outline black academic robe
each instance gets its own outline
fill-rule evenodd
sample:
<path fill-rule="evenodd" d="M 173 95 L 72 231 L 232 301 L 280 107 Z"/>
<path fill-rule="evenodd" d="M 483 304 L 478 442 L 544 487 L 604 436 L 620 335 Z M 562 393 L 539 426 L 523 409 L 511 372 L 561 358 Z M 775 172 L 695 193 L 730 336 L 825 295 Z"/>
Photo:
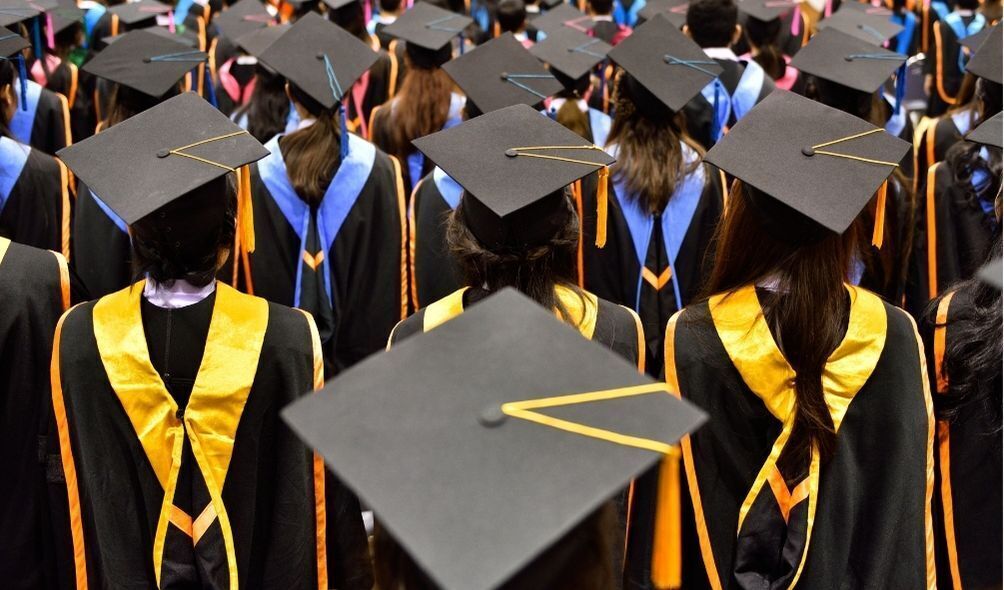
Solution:
<path fill-rule="evenodd" d="M 776 87 L 773 81 L 754 61 L 734 61 L 727 59 L 714 59 L 725 70 L 718 77 L 725 91 L 720 94 L 719 101 L 732 101 L 728 117 L 721 129 L 725 129 L 735 124 L 739 118 L 773 91 Z M 688 135 L 707 149 L 711 148 L 717 140 L 712 136 L 714 115 L 713 102 L 702 94 L 698 94 L 682 108 L 686 118 Z"/>
<path fill-rule="evenodd" d="M 350 130 L 366 138 L 371 138 L 370 127 L 372 123 L 372 116 L 375 109 L 394 97 L 402 80 L 402 63 L 399 55 L 391 51 L 380 50 L 377 61 L 353 86 L 347 101 L 347 123 Z"/>
<path fill-rule="evenodd" d="M 321 458 L 307 449 L 279 418 L 279 409 L 322 384 L 321 353 L 316 331 L 308 315 L 249 296 L 218 282 L 205 345 L 193 341 L 176 345 L 204 346 L 202 361 L 187 405 L 180 408 L 164 385 L 149 356 L 141 310 L 142 283 L 80 306 L 64 316 L 55 334 L 53 400 L 62 470 L 67 488 L 70 538 L 74 549 L 71 573 L 79 586 L 130 588 L 369 588 L 372 580 L 365 559 L 366 544 L 357 502 L 326 473 Z"/>
<path fill-rule="evenodd" d="M 666 372 L 669 389 L 709 413 L 708 423 L 681 441 L 687 488 L 683 510 L 683 588 L 933 588 L 935 580 L 931 504 L 934 476 L 932 449 L 934 422 L 920 341 L 911 317 L 865 290 L 852 287 L 848 331 L 826 365 L 824 394 L 837 431 L 834 455 L 824 463 L 815 451 L 801 465 L 778 467 L 777 459 L 788 440 L 795 392 L 789 384 L 794 374 L 774 340 L 752 285 L 726 296 L 715 296 L 683 311 L 667 325 Z"/>
<path fill-rule="evenodd" d="M 0 465 L 4 466 L 5 475 L 0 480 L 0 527 L 8 533 L 0 543 L 0 573 L 6 589 L 24 590 L 55 587 L 54 564 L 55 555 L 47 501 L 49 485 L 59 486 L 59 480 L 48 482 L 53 472 L 47 467 L 52 458 L 46 452 L 45 442 L 49 427 L 50 396 L 49 365 L 52 348 L 52 338 L 58 319 L 69 305 L 69 281 L 66 262 L 61 255 L 25 246 L 0 237 L 0 336 L 0 391 L 4 392 L 0 416 Z"/>
<path fill-rule="evenodd" d="M 924 117 L 917 125 L 913 135 L 914 153 L 914 171 L 919 174 L 915 178 L 915 188 L 925 181 L 920 176 L 933 165 L 944 160 L 948 150 L 957 142 L 963 139 L 964 135 L 976 127 L 979 123 L 975 109 L 971 108 L 963 108 L 935 118 Z"/>
<path fill-rule="evenodd" d="M 409 251 L 409 298 L 412 310 L 418 310 L 452 293 L 463 286 L 461 273 L 449 251 L 446 239 L 446 225 L 448 217 L 459 203 L 463 192 L 462 187 L 437 167 L 422 179 L 413 191 L 408 207 Z"/>
<path fill-rule="evenodd" d="M 384 347 L 392 327 L 407 315 L 405 195 L 398 162 L 356 136 L 350 135 L 349 157 L 340 164 L 319 207 L 310 207 L 298 196 L 289 181 L 279 142 L 281 134 L 267 144 L 271 154 L 251 168 L 256 248 L 242 265 L 242 285 L 268 300 L 311 311 L 320 329 L 326 372 L 328 378 Z"/>
<path fill-rule="evenodd" d="M 699 165 L 676 189 L 662 213 L 654 215 L 642 210 L 638 200 L 630 196 L 626 184 L 617 180 L 612 172 L 608 200 L 607 241 L 602 249 L 595 245 L 597 206 L 595 191 L 583 190 L 580 212 L 582 235 L 582 267 L 585 288 L 603 298 L 637 311 L 644 327 L 648 353 L 646 364 L 649 374 L 659 378 L 662 371 L 662 341 L 666 323 L 674 313 L 693 300 L 711 268 L 711 242 L 724 207 L 721 173 L 709 166 Z"/>
<path fill-rule="evenodd" d="M 925 64 L 925 74 L 933 76 L 933 83 L 927 111 L 927 116 L 939 116 L 953 106 L 965 73 L 964 67 L 960 67 L 960 56 L 963 51 L 959 37 L 947 22 L 940 20 L 934 22 L 932 27 L 931 50 Z M 950 13 L 947 18 L 956 19 L 962 24 L 960 30 L 965 30 L 973 22 L 974 16 L 960 17 L 955 13 Z M 964 37 L 979 32 L 979 28 L 973 27 Z M 984 19 L 979 14 L 978 19 Z"/>
<path fill-rule="evenodd" d="M 985 262 L 989 249 L 1001 230 L 993 212 L 984 210 L 979 198 L 971 188 L 957 184 L 951 171 L 943 161 L 930 168 L 917 196 L 917 222 L 906 287 L 906 308 L 918 316 L 927 303 L 955 283 L 970 278 Z"/>
<path fill-rule="evenodd" d="M 47 89 L 60 94 L 67 99 L 69 114 L 71 136 L 74 141 L 78 142 L 91 136 L 94 132 L 96 121 L 92 94 L 88 92 L 87 73 L 81 73 L 74 63 L 66 61 L 58 61 L 54 68 L 46 73 L 46 79 L 43 86 Z M 36 62 L 33 71 L 40 66 L 40 62 Z M 53 57 L 46 57 L 51 62 Z"/>
<path fill-rule="evenodd" d="M 65 96 L 41 86 L 29 78 L 27 82 L 27 110 L 23 109 L 20 90 L 13 88 L 18 102 L 8 126 L 16 139 L 50 155 L 55 155 L 57 151 L 72 144 L 71 121 L 68 102 Z"/>
<path fill-rule="evenodd" d="M 73 225 L 72 264 L 75 272 L 91 297 L 97 298 L 117 291 L 129 285 L 132 281 L 131 257 L 132 253 L 127 225 L 82 183 L 78 183 Z"/>
<path fill-rule="evenodd" d="M 958 404 L 959 389 L 943 371 L 944 350 L 959 347 L 958 338 L 972 337 L 975 321 L 986 321 L 974 316 L 971 288 L 964 287 L 941 296 L 930 308 L 920 327 L 928 357 L 928 368 L 936 409 L 943 410 L 950 406 L 950 412 L 939 411 L 934 454 L 936 469 L 935 490 L 933 502 L 938 583 L 938 588 L 1000 588 L 1004 582 L 1004 542 L 999 524 L 1004 516 L 1002 481 L 1002 452 L 1001 411 L 994 400 L 970 399 Z M 973 350 L 982 345 L 973 343 Z"/>
<path fill-rule="evenodd" d="M 30 148 L 7 137 L 0 137 L 0 170 L 6 178 L 0 184 L 0 235 L 25 245 L 56 251 L 69 257 L 71 208 L 68 186 L 68 171 L 62 163 L 34 148 Z M 5 185 L 7 180 L 17 178 L 9 188 Z"/>
<path fill-rule="evenodd" d="M 862 256 L 860 261 L 862 273 L 859 285 L 882 296 L 885 300 L 897 305 L 901 304 L 905 293 L 914 228 L 914 212 L 909 191 L 897 178 L 893 177 L 889 179 L 886 196 L 883 232 L 880 248 L 875 245 L 875 206 L 870 206 L 860 215 L 862 231 L 859 236 L 859 245 Z"/>

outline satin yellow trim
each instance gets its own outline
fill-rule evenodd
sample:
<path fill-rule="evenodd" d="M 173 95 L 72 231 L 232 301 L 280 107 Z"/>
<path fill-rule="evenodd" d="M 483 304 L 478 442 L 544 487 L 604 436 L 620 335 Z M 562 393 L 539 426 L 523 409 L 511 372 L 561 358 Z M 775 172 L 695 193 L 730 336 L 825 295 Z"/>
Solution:
<path fill-rule="evenodd" d="M 646 364 L 646 344 L 643 327 L 639 316 L 634 310 L 622 305 L 620 307 L 630 314 L 635 324 L 637 343 L 637 366 L 639 373 L 645 374 Z"/>
<path fill-rule="evenodd" d="M 397 192 L 398 218 L 400 222 L 400 242 L 401 246 L 399 264 L 400 274 L 399 278 L 400 282 L 400 312 L 398 320 L 405 320 L 408 316 L 408 255 L 409 239 L 407 217 L 407 198 L 403 180 L 401 164 L 395 156 L 389 156 L 394 168 Z"/>
<path fill-rule="evenodd" d="M 586 339 L 593 339 L 598 313 L 598 300 L 596 296 L 585 291 L 581 292 L 582 296 L 571 289 L 558 284 L 555 288 L 557 297 L 571 316 L 570 324 L 577 328 Z M 429 305 L 425 308 L 423 319 L 423 332 L 427 332 L 463 313 L 463 296 L 469 287 L 464 287 Z M 557 319 L 563 319 L 559 314 Z"/>
<path fill-rule="evenodd" d="M 416 183 L 412 191 L 408 205 L 407 217 L 408 235 L 408 261 L 410 282 L 409 286 L 410 290 L 410 300 L 413 309 L 420 309 L 421 305 L 418 299 L 416 255 L 417 243 L 417 229 L 416 208 L 417 196 L 426 179 L 424 178 Z"/>
<path fill-rule="evenodd" d="M 11 241 L 8 239 L 0 236 L 0 264 L 2 264 L 3 260 L 8 249 Z"/>
<path fill-rule="evenodd" d="M 168 521 L 189 537 L 193 537 L 193 518 L 183 510 L 174 505 L 172 505 L 167 511 L 168 517 Z"/>
<path fill-rule="evenodd" d="M 197 545 L 205 533 L 216 519 L 217 515 L 213 505 L 210 501 L 200 514 L 192 523 L 192 535 L 193 545 Z"/>
<path fill-rule="evenodd" d="M 233 449 L 235 433 L 254 379 L 268 320 L 268 304 L 264 300 L 244 295 L 217 281 L 217 295 L 202 361 L 184 416 L 184 428 L 176 415 L 177 406 L 150 360 L 142 325 L 140 302 L 144 281 L 136 284 L 99 300 L 93 310 L 95 338 L 109 381 L 132 424 L 153 470 L 165 491 L 164 500 L 154 542 L 154 566 L 159 585 L 166 527 L 181 459 L 183 436 L 187 432 L 197 464 L 205 480 L 215 510 L 220 521 L 228 563 L 231 590 L 238 589 L 236 557 L 232 531 L 221 495 Z"/>
<path fill-rule="evenodd" d="M 679 451 L 663 459 L 660 468 L 651 569 L 651 576 L 654 586 L 659 589 L 671 589 L 680 588 L 682 583 L 682 538 L 680 482 L 680 456 Z"/>
<path fill-rule="evenodd" d="M 56 259 L 59 271 L 61 292 L 62 311 L 69 309 L 71 302 L 71 289 L 68 266 L 66 259 L 60 253 L 49 251 Z M 2 255 L 0 255 L 0 260 L 2 260 Z"/>
<path fill-rule="evenodd" d="M 463 313 L 463 295 L 467 291 L 468 287 L 464 287 L 447 296 L 428 305 L 425 309 L 423 317 L 423 332 L 427 332 L 435 328 L 449 320 Z"/>

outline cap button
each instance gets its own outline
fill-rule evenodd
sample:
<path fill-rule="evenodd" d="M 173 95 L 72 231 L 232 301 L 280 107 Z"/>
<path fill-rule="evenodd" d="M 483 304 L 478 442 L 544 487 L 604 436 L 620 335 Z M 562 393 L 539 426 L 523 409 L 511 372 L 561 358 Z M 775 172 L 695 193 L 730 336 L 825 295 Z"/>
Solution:
<path fill-rule="evenodd" d="M 814 156 L 816 152 L 814 148 L 810 146 L 805 146 L 807 147 L 803 147 L 801 151 L 804 156 L 810 157 Z"/>
<path fill-rule="evenodd" d="M 324 54 L 322 53 L 317 53 L 315 57 L 316 57 L 317 60 L 323 60 L 324 58 Z"/>
<path fill-rule="evenodd" d="M 504 80 L 508 80 L 509 75 L 508 74 L 507 72 L 502 72 L 500 75 L 500 79 Z"/>
<path fill-rule="evenodd" d="M 170 154 L 170 150 L 166 149 L 162 149 L 157 152 L 156 155 L 159 158 L 165 158 L 169 156 Z"/>
<path fill-rule="evenodd" d="M 502 411 L 501 406 L 497 405 L 491 405 L 482 410 L 482 411 L 478 417 L 478 422 L 483 426 L 487 428 L 493 428 L 499 426 L 506 420 L 507 416 Z"/>
<path fill-rule="evenodd" d="M 152 63 L 152 59 L 150 57 L 146 57 L 142 59 L 143 63 Z"/>
<path fill-rule="evenodd" d="M 508 157 L 513 158 L 518 156 L 518 152 L 515 148 L 512 148 L 505 150 L 505 155 Z"/>
<path fill-rule="evenodd" d="M 850 55 L 845 55 L 843 59 L 847 62 L 851 62 L 855 59 Z"/>

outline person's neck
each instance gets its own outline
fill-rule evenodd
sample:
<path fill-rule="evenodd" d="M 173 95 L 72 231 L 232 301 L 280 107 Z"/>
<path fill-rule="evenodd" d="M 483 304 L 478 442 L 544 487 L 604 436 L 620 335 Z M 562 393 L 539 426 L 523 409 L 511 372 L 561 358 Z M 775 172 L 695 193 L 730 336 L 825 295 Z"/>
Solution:
<path fill-rule="evenodd" d="M 178 279 L 161 283 L 149 278 L 144 285 L 143 297 L 154 306 L 166 309 L 177 309 L 189 306 L 204 300 L 216 290 L 216 282 L 212 281 L 204 286 L 196 286 L 182 279 Z"/>

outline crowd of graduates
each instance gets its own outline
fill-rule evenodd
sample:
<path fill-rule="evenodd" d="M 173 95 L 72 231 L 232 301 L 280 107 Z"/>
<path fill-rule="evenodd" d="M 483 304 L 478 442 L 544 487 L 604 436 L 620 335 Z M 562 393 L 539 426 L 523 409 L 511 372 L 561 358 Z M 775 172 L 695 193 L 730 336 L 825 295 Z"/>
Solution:
<path fill-rule="evenodd" d="M 998 0 L 179 0 L 0 0 L 0 470 L 0 586 L 12 588 L 360 589 L 999 588 L 1004 584 L 1002 416 L 1002 35 Z"/>

